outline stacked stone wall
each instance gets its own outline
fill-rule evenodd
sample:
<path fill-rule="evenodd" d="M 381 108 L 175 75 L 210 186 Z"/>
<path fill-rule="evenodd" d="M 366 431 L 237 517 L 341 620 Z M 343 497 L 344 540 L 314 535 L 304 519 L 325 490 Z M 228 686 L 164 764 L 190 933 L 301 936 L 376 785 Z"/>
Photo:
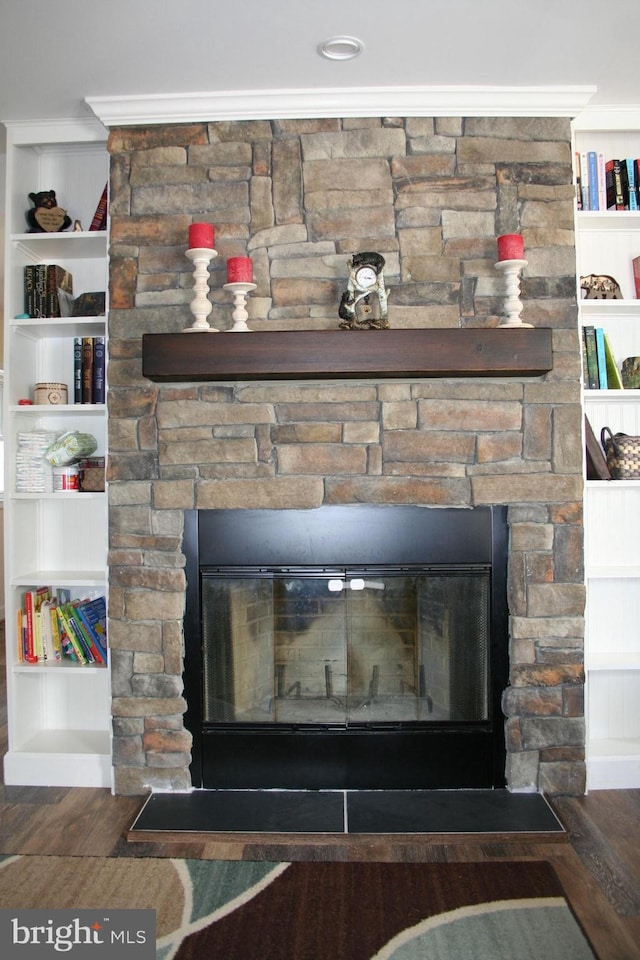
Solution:
<path fill-rule="evenodd" d="M 312 508 L 329 502 L 473 506 L 488 503 L 509 504 L 510 685 L 504 695 L 510 788 L 582 793 L 584 786 L 583 655 L 582 449 L 570 134 L 566 119 L 478 118 L 382 118 L 361 120 L 253 121 L 112 130 L 111 136 L 109 370 L 110 641 L 112 650 L 115 785 L 118 793 L 189 788 L 190 737 L 182 720 L 183 510 L 195 508 Z M 191 323 L 192 266 L 184 254 L 190 222 L 213 221 L 218 255 L 211 268 L 211 323 L 224 332 L 231 326 L 231 300 L 224 288 L 227 257 L 251 255 L 257 287 L 250 301 L 250 326 L 255 330 L 335 328 L 350 253 L 375 249 L 385 257 L 390 322 L 393 327 L 496 326 L 499 321 L 503 292 L 494 266 L 498 233 L 522 232 L 528 264 L 522 281 L 523 320 L 553 329 L 553 370 L 544 377 L 500 379 L 152 384 L 141 376 L 141 338 L 144 333 L 178 332 Z"/>

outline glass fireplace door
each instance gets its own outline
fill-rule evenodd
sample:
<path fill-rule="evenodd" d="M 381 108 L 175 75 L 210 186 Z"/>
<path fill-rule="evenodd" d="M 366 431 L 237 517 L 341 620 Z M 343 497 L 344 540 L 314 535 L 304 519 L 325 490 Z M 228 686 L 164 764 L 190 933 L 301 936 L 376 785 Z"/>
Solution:
<path fill-rule="evenodd" d="M 435 723 L 487 720 L 489 707 L 488 571 L 409 572 L 366 570 L 260 574 L 250 577 L 224 573 L 206 574 L 202 579 L 203 719 L 205 724 L 245 724 L 353 726 L 374 724 Z"/>

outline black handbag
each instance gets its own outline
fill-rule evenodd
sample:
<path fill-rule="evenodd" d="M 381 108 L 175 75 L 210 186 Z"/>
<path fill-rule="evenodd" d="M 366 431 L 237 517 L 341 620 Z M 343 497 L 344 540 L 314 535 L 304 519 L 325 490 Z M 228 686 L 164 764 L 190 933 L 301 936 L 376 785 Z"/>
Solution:
<path fill-rule="evenodd" d="M 640 437 L 620 433 L 612 434 L 610 428 L 604 427 L 601 432 L 601 442 L 605 453 L 607 465 L 612 479 L 640 479 Z"/>

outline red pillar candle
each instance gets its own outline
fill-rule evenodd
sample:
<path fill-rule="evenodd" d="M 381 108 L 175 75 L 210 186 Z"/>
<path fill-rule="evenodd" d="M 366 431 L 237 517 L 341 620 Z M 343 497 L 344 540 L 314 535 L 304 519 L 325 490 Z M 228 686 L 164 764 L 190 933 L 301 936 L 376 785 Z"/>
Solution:
<path fill-rule="evenodd" d="M 201 248 L 214 249 L 214 228 L 213 224 L 207 223 L 194 223 L 189 226 L 189 249 Z"/>
<path fill-rule="evenodd" d="M 520 260 L 524 259 L 524 244 L 522 235 L 518 234 L 509 234 L 497 237 L 498 261 L 509 260 Z"/>
<path fill-rule="evenodd" d="M 227 283 L 234 283 L 238 282 L 253 283 L 252 260 L 248 257 L 232 257 L 227 260 Z"/>

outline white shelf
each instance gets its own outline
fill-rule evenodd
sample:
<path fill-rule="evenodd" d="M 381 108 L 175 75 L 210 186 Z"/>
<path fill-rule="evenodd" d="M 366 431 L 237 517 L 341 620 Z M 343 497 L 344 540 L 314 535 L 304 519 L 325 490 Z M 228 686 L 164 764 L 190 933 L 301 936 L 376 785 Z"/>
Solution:
<path fill-rule="evenodd" d="M 54 570 L 48 569 L 31 571 L 25 574 L 12 576 L 10 580 L 11 586 L 24 587 L 43 585 L 53 585 L 65 588 L 72 586 L 85 587 L 102 587 L 106 581 L 107 575 L 106 569 L 98 570 Z"/>
<path fill-rule="evenodd" d="M 585 632 L 586 713 L 587 731 L 587 789 L 640 788 L 640 634 L 638 624 L 640 609 L 640 484 L 638 480 L 588 481 L 585 485 L 585 576 L 587 596 Z M 610 275 L 619 283 L 624 300 L 578 299 L 580 333 L 587 324 L 605 329 L 619 370 L 627 357 L 640 356 L 640 299 L 636 298 L 632 260 L 640 255 L 640 211 L 576 211 L 576 248 L 578 277 L 592 273 Z M 640 390 L 583 390 L 583 406 L 597 440 L 604 426 L 615 432 L 640 435 Z M 605 159 L 640 157 L 640 114 L 633 130 L 627 118 L 610 116 L 597 118 L 593 129 L 585 129 L 586 120 L 574 126 L 575 150 L 582 153 L 592 150 L 604 153 Z"/>
<path fill-rule="evenodd" d="M 62 121 L 59 125 L 7 125 L 4 339 L 5 345 L 5 583 L 8 751 L 3 761 L 6 784 L 111 787 L 110 670 L 102 666 L 77 664 L 67 659 L 57 662 L 26 664 L 20 658 L 16 623 L 26 590 L 41 587 L 69 590 L 72 599 L 107 595 L 107 492 L 15 493 L 17 436 L 20 430 L 47 429 L 57 434 L 76 429 L 93 434 L 97 441 L 94 457 L 105 456 L 107 404 L 21 405 L 19 399 L 31 399 L 37 382 L 66 382 L 69 398 L 74 396 L 74 337 L 106 336 L 106 316 L 24 319 L 24 267 L 30 264 L 57 263 L 72 273 L 74 294 L 108 291 L 108 232 L 100 231 L 28 233 L 26 215 L 29 192 L 55 188 L 58 202 L 73 220 L 89 226 L 110 174 L 105 132 L 91 123 Z M 28 129 L 32 130 L 39 138 L 29 142 Z"/>
<path fill-rule="evenodd" d="M 14 319 L 10 321 L 10 328 L 15 332 L 41 340 L 65 337 L 99 336 L 104 334 L 105 324 L 105 316 L 96 317 L 58 318 L 24 319 Z"/>
<path fill-rule="evenodd" d="M 42 262 L 61 259 L 96 259 L 106 257 L 107 247 L 107 231 L 81 232 L 66 231 L 58 233 L 23 233 L 11 235 L 10 241 L 22 255 L 34 262 Z"/>
<path fill-rule="evenodd" d="M 596 654 L 590 658 L 587 668 L 590 671 L 607 671 L 627 670 L 636 671 L 640 670 L 640 650 L 636 653 L 632 654 L 623 653 L 615 654 Z"/>

